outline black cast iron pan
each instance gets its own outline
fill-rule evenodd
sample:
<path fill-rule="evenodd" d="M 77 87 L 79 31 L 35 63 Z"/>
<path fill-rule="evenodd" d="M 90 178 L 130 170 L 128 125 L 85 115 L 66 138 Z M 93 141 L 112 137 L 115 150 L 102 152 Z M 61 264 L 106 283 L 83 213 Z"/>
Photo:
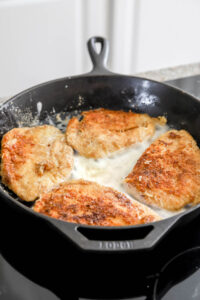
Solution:
<path fill-rule="evenodd" d="M 166 115 L 169 126 L 178 129 L 185 129 L 189 131 L 200 146 L 200 102 L 192 96 L 170 86 L 151 80 L 129 76 L 114 74 L 106 69 L 106 65 L 108 53 L 108 43 L 104 38 L 98 37 L 93 37 L 88 42 L 88 48 L 93 64 L 93 69 L 90 73 L 79 76 L 62 78 L 41 84 L 27 90 L 15 96 L 9 100 L 0 107 L 0 132 L 1 136 L 10 129 L 21 126 L 34 126 L 35 124 L 54 123 L 56 124 L 55 113 L 60 113 L 64 116 L 77 110 L 81 111 L 101 107 L 119 110 L 131 110 L 141 113 L 146 113 L 154 117 L 162 115 Z M 164 220 L 158 222 L 145 225 L 122 227 L 111 227 L 89 226 L 76 224 L 65 222 L 44 216 L 33 211 L 28 204 L 22 202 L 11 192 L 1 184 L 0 189 L 1 200 L 6 206 L 15 211 L 16 215 L 25 215 L 36 222 L 42 222 L 62 234 L 62 238 L 74 245 L 80 250 L 99 253 L 112 252 L 118 253 L 152 249 L 173 227 L 180 226 L 194 218 L 200 214 L 200 207 L 198 206 L 189 209 L 185 212 Z M 100 43 L 101 49 L 99 53 L 96 50 L 96 43 Z M 39 101 L 42 105 L 42 110 L 40 114 L 38 112 L 38 105 Z"/>

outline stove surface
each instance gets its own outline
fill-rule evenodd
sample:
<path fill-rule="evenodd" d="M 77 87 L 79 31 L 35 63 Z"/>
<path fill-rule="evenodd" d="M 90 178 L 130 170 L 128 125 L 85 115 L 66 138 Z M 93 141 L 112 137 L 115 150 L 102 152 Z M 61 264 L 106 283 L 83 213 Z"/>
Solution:
<path fill-rule="evenodd" d="M 178 88 L 185 91 L 190 94 L 198 98 L 200 98 L 200 75 L 196 75 L 196 76 L 187 77 L 170 81 L 167 81 L 166 83 Z"/>
<path fill-rule="evenodd" d="M 114 298 L 110 297 L 109 299 L 138 300 L 175 300 L 179 299 L 183 300 L 196 299 L 200 299 L 200 230 L 200 220 L 196 219 L 186 227 L 182 234 L 178 233 L 174 233 L 169 237 L 167 241 L 163 241 L 157 252 L 155 259 L 159 261 L 156 271 L 155 271 L 137 282 L 134 280 L 131 287 L 132 293 L 129 297 Z M 45 299 L 52 300 L 56 300 L 61 299 L 51 292 L 51 291 L 44 288 L 33 282 L 17 271 L 13 265 L 11 266 L 0 254 L 0 294 L 1 300 L 41 300 Z M 177 87 L 199 98 L 200 98 L 200 75 L 196 76 L 179 79 L 167 82 L 167 84 Z M 79 298 L 78 286 L 74 291 L 74 296 L 70 295 L 62 299 L 93 300 L 98 298 Z M 161 257 L 164 248 L 166 255 Z M 104 289 L 100 284 L 98 289 Z"/>

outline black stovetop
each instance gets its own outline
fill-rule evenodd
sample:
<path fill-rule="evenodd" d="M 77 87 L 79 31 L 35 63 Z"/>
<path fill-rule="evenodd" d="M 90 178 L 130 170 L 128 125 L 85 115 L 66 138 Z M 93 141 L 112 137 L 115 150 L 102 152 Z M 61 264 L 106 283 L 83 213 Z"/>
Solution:
<path fill-rule="evenodd" d="M 157 271 L 152 273 L 136 282 L 134 278 L 132 289 L 132 295 L 128 298 L 119 297 L 112 299 L 135 300 L 180 300 L 200 299 L 200 220 L 196 219 L 186 227 L 183 233 L 177 233 L 170 237 L 170 242 L 163 241 L 163 247 L 168 254 L 163 259 L 163 264 L 158 267 Z M 27 278 L 16 270 L 14 264 L 10 265 L 0 254 L 0 300 L 58 300 L 59 298 L 49 290 L 38 285 Z M 199 98 L 200 98 L 200 75 L 197 76 L 189 77 L 167 82 L 169 84 L 177 87 L 190 93 Z M 77 286 L 77 291 L 75 291 L 73 297 L 70 294 L 63 299 L 87 299 L 85 298 L 79 298 Z M 134 271 L 134 266 L 131 266 L 131 261 L 128 269 Z M 160 251 L 160 256 L 164 254 Z M 100 284 L 100 289 L 104 288 Z M 97 296 L 98 298 L 98 291 L 96 291 Z M 170 245 L 170 249 L 166 248 Z M 156 265 L 156 257 L 154 257 Z M 86 298 L 90 300 L 92 298 Z"/>

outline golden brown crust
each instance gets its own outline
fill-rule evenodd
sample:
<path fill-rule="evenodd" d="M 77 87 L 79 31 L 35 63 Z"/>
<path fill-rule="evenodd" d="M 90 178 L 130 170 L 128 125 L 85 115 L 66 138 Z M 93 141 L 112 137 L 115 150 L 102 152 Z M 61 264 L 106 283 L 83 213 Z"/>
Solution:
<path fill-rule="evenodd" d="M 1 166 L 2 182 L 12 190 L 22 199 L 26 201 L 32 201 L 36 199 L 41 192 L 67 179 L 69 176 L 73 166 L 73 150 L 66 143 L 64 136 L 57 128 L 47 125 L 29 128 L 15 128 L 5 134 L 2 140 L 2 162 Z"/>
<path fill-rule="evenodd" d="M 91 158 L 99 158 L 107 156 L 121 149 L 126 148 L 138 142 L 140 142 L 154 135 L 155 129 L 155 122 L 164 125 L 166 121 L 165 117 L 153 118 L 150 117 L 146 114 L 137 114 L 132 112 L 114 111 L 101 108 L 101 109 L 86 111 L 81 114 L 83 118 L 79 121 L 77 117 L 73 117 L 69 122 L 66 131 L 67 142 L 77 151 L 83 156 Z"/>
<path fill-rule="evenodd" d="M 137 202 L 128 198 L 123 194 L 109 187 L 102 186 L 96 183 L 82 180 L 76 180 L 59 184 L 61 185 L 47 193 L 43 193 L 36 202 L 33 208 L 36 211 L 52 217 L 70 222 L 90 225 L 111 226 L 131 225 L 148 223 L 162 219 L 157 214 L 149 208 Z"/>
<path fill-rule="evenodd" d="M 176 210 L 181 208 L 190 203 L 193 204 L 200 202 L 200 150 L 191 135 L 184 130 L 171 130 L 160 136 L 143 154 L 137 162 L 131 173 L 126 177 L 125 181 L 128 191 L 137 198 L 144 201 L 145 203 L 170 210 Z"/>

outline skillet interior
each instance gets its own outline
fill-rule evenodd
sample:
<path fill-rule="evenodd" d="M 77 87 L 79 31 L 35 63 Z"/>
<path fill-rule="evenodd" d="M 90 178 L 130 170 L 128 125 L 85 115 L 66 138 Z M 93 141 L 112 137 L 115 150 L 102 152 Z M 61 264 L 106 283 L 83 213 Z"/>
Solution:
<path fill-rule="evenodd" d="M 59 121 L 56 118 L 56 114 L 60 113 L 61 117 L 65 117 L 81 111 L 101 107 L 118 110 L 130 110 L 140 113 L 146 113 L 154 117 L 162 115 L 166 115 L 169 126 L 178 129 L 185 129 L 190 132 L 200 146 L 200 102 L 193 97 L 181 91 L 160 83 L 140 78 L 114 75 L 116 76 L 86 76 L 60 79 L 42 84 L 25 91 L 8 101 L 0 107 L 0 138 L 2 138 L 3 134 L 15 127 L 33 126 L 41 124 L 51 124 L 58 125 Z M 4 186 L 0 183 L 0 191 L 10 195 L 14 201 L 19 201 L 18 197 Z M 33 204 L 24 202 L 23 205 L 30 206 Z"/>

